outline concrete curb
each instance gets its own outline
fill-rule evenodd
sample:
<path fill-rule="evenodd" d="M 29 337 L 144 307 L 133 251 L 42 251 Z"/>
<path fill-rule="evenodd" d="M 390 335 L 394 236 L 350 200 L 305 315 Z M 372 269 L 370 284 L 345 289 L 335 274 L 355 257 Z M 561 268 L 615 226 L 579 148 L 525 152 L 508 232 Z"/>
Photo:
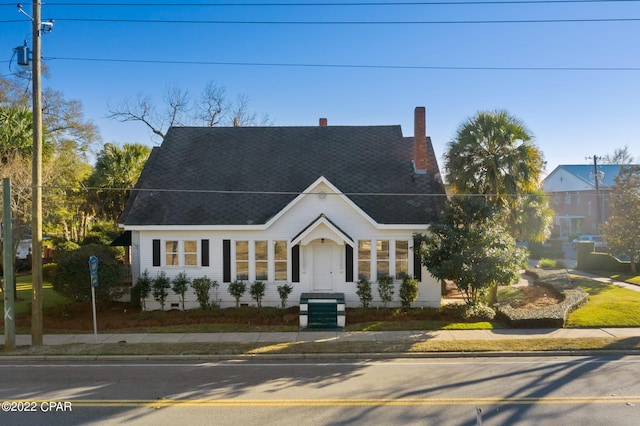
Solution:
<path fill-rule="evenodd" d="M 492 358 L 499 357 L 506 358 L 543 357 L 583 357 L 588 356 L 601 358 L 606 357 L 640 356 L 640 350 L 568 350 L 564 351 L 482 352 L 432 352 L 410 353 L 329 353 L 287 354 L 247 354 L 225 355 L 76 355 L 24 355 L 16 356 L 12 355 L 0 356 L 0 361 L 18 362 L 69 361 L 77 362 L 96 361 L 177 361 L 198 361 L 261 360 L 358 360 L 362 361 L 392 359 L 429 359 L 452 358 Z"/>

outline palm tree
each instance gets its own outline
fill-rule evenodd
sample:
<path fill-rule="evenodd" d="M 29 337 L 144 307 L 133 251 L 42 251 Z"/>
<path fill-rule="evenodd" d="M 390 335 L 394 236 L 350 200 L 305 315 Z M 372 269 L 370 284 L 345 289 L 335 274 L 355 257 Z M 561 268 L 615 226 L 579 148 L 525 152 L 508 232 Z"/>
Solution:
<path fill-rule="evenodd" d="M 125 144 L 121 147 L 108 142 L 98 154 L 94 170 L 87 183 L 89 187 L 98 188 L 93 201 L 97 210 L 115 223 L 123 210 L 131 189 L 135 184 L 151 152 L 151 148 L 142 144 Z"/>
<path fill-rule="evenodd" d="M 33 117 L 31 112 L 28 108 L 19 106 L 10 106 L 0 105 L 0 162 L 4 165 L 18 157 L 26 160 L 30 160 L 32 153 L 33 129 Z M 46 159 L 51 156 L 53 149 L 49 135 L 45 133 L 43 143 L 43 154 Z"/>
<path fill-rule="evenodd" d="M 531 133 L 521 121 L 502 109 L 494 112 L 481 111 L 461 124 L 458 129 L 455 138 L 449 144 L 445 159 L 445 167 L 446 179 L 455 194 L 481 194 L 497 204 L 510 218 L 510 228 L 515 237 L 520 233 L 517 229 L 523 229 L 524 216 L 540 216 L 531 213 L 530 208 L 536 204 L 522 198 L 522 195 L 539 195 L 541 177 L 544 166 L 543 155 L 534 142 Z M 532 233 L 541 236 L 548 226 L 549 221 L 545 219 L 538 222 L 545 228 Z M 544 216 L 549 214 L 545 206 L 540 206 L 545 211 Z"/>

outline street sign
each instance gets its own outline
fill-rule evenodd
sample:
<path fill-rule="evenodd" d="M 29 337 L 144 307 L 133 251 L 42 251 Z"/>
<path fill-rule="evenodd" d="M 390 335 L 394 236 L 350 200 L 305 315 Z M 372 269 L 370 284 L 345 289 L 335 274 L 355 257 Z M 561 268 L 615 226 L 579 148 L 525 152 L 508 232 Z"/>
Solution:
<path fill-rule="evenodd" d="M 91 277 L 91 286 L 93 287 L 97 287 L 98 283 L 98 259 L 95 255 L 91 255 L 89 259 L 89 265 Z"/>
<path fill-rule="evenodd" d="M 91 255 L 89 259 L 89 266 L 91 278 L 91 284 L 92 302 L 93 314 L 94 332 L 94 336 L 97 343 L 97 329 L 96 312 L 95 293 L 95 289 L 98 285 L 98 259 L 95 255 Z"/>

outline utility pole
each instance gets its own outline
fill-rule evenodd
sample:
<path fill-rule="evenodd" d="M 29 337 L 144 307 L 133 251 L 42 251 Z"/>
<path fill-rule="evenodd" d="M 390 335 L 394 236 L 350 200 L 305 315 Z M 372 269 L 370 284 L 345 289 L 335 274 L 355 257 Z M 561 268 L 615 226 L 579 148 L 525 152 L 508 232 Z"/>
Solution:
<path fill-rule="evenodd" d="M 41 1 L 35 0 L 32 4 L 32 45 L 32 80 L 33 148 L 32 171 L 32 294 L 31 342 L 33 346 L 39 346 L 43 344 L 43 306 L 42 247 L 42 148 L 43 144 L 42 127 L 42 100 L 41 77 Z"/>
<path fill-rule="evenodd" d="M 601 158 L 596 155 L 591 156 L 593 157 L 587 157 L 587 159 L 593 159 L 593 173 L 595 186 L 596 196 L 596 228 L 599 232 L 600 224 L 601 226 L 602 215 L 600 202 L 599 183 L 599 175 L 597 165 L 597 160 Z"/>
<path fill-rule="evenodd" d="M 15 280 L 13 268 L 14 257 L 13 250 L 12 217 L 11 202 L 11 182 L 10 178 L 3 178 L 3 192 L 2 196 L 3 202 L 3 225 L 2 229 L 3 233 L 3 265 L 4 289 L 4 324 L 5 350 L 9 352 L 15 350 L 15 305 L 14 280 Z"/>

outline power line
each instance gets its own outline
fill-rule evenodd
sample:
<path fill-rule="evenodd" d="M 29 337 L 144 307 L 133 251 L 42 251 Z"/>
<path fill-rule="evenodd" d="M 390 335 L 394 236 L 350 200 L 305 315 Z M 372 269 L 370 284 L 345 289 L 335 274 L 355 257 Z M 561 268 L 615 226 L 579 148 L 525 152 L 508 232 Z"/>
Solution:
<path fill-rule="evenodd" d="M 79 61 L 92 62 L 132 63 L 147 64 L 190 65 L 221 66 L 277 67 L 312 68 L 340 68 L 363 69 L 389 69 L 412 70 L 449 70 L 472 71 L 640 71 L 640 67 L 502 67 L 490 66 L 486 67 L 480 66 L 425 66 L 403 65 L 329 64 L 293 63 L 274 63 L 240 62 L 198 61 L 156 60 L 100 58 L 58 57 L 44 57 L 45 60 Z"/>
<path fill-rule="evenodd" d="M 519 0 L 492 0 L 482 1 L 460 0 L 458 1 L 435 1 L 391 2 L 317 2 L 297 3 L 293 2 L 251 3 L 97 3 L 89 4 L 85 3 L 63 2 L 46 2 L 47 7 L 55 6 L 90 7 L 376 7 L 419 6 L 480 5 L 509 5 L 532 4 L 578 4 L 583 3 L 587 4 L 594 3 L 634 3 L 640 0 Z M 15 6 L 16 3 L 2 3 L 0 6 Z"/>
<path fill-rule="evenodd" d="M 56 21 L 79 22 L 114 23 L 176 24 L 221 25 L 327 25 L 439 25 L 475 25 L 498 24 L 526 24 L 549 23 L 595 23 L 618 22 L 639 22 L 640 18 L 590 18 L 568 19 L 520 19 L 498 20 L 456 20 L 434 21 L 239 21 L 217 20 L 186 20 L 164 19 L 143 19 L 99 18 L 56 18 Z M 7 21 L 0 21 L 0 23 L 15 22 L 22 22 L 24 21 L 11 20 Z"/>
<path fill-rule="evenodd" d="M 385 197 L 389 196 L 414 197 L 473 197 L 492 197 L 496 196 L 513 198 L 526 197 L 537 197 L 552 198 L 558 195 L 554 193 L 533 193 L 529 192 L 517 193 L 499 193 L 495 194 L 473 193 L 393 193 L 367 192 L 342 192 L 328 193 L 312 191 L 265 191 L 198 189 L 141 188 L 129 187 L 124 188 L 108 187 L 72 186 L 44 185 L 40 187 L 44 190 L 69 190 L 86 192 L 97 191 L 111 191 L 115 192 L 128 191 L 135 192 L 180 193 L 226 195 L 267 195 L 280 196 L 317 195 L 321 193 L 330 196 L 366 196 Z M 612 187 L 606 186 L 607 194 L 626 197 L 630 196 L 635 197 L 635 194 L 618 193 L 612 191 Z M 30 189 L 32 186 L 18 185 L 13 184 L 14 188 Z"/>

